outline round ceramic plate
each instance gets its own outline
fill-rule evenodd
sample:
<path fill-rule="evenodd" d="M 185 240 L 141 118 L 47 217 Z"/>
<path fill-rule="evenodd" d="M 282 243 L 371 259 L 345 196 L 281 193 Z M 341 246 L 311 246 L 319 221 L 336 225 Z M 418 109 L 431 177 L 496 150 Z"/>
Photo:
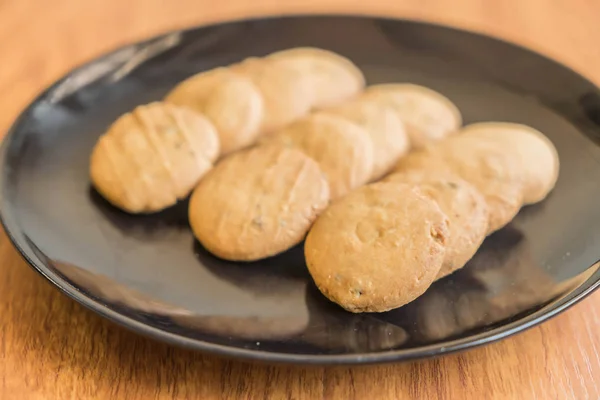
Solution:
<path fill-rule="evenodd" d="M 1 216 L 8 235 L 29 263 L 63 292 L 103 316 L 146 335 L 183 346 L 243 358 L 301 363 L 364 363 L 413 359 L 465 349 L 501 339 L 545 320 L 578 301 L 599 285 L 600 233 L 600 91 L 587 80 L 559 64 L 517 46 L 472 33 L 422 23 L 363 17 L 322 16 L 273 18 L 240 21 L 175 32 L 116 50 L 80 67 L 50 87 L 28 107 L 9 132 L 1 149 Z M 187 222 L 185 202 L 153 216 L 130 216 L 110 206 L 89 186 L 88 161 L 94 142 L 116 117 L 139 104 L 160 98 L 176 83 L 196 72 L 295 46 L 315 46 L 336 51 L 350 58 L 364 71 L 369 84 L 406 81 L 429 86 L 451 98 L 463 112 L 465 123 L 492 120 L 526 123 L 545 133 L 557 147 L 562 165 L 557 187 L 544 202 L 523 209 L 511 224 L 487 239 L 474 259 L 464 269 L 434 284 L 422 297 L 403 307 L 387 313 L 354 315 L 327 301 L 313 285 L 305 267 L 301 246 L 273 258 L 250 264 L 227 263 L 210 255 L 194 240 Z"/>

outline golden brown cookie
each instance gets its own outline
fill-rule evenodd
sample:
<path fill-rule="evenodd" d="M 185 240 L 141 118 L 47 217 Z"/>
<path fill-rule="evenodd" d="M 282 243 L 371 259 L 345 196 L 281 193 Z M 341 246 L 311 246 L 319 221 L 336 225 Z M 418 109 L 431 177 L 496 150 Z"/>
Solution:
<path fill-rule="evenodd" d="M 260 129 L 261 134 L 269 134 L 308 114 L 313 105 L 314 92 L 311 84 L 306 75 L 286 64 L 272 60 L 256 58 L 249 58 L 238 64 L 231 66 L 231 70 L 248 78 L 255 84 L 262 96 L 264 107 L 264 112 Z"/>
<path fill-rule="evenodd" d="M 556 149 L 550 140 L 540 132 L 526 125 L 502 122 L 487 122 L 468 125 L 459 132 L 460 134 L 471 135 L 485 140 L 492 141 L 506 152 L 514 153 L 518 155 L 521 173 L 524 179 L 524 204 L 532 204 L 542 201 L 555 186 L 559 173 L 559 157 Z"/>
<path fill-rule="evenodd" d="M 208 119 L 186 108 L 182 108 L 166 103 L 156 102 L 136 107 L 133 111 L 125 114 L 115 121 L 99 139 L 92 152 L 90 163 L 90 177 L 96 189 L 113 205 L 131 213 L 141 213 L 154 212 L 175 204 L 178 200 L 186 197 L 204 174 L 210 169 L 219 152 L 219 140 L 215 129 Z"/>
<path fill-rule="evenodd" d="M 371 176 L 371 180 L 376 180 L 380 178 L 391 170 L 401 157 L 407 153 L 409 149 L 409 141 L 402 121 L 392 107 L 384 103 L 370 100 L 365 98 L 359 98 L 353 101 L 350 101 L 340 106 L 329 109 L 325 112 L 340 116 L 363 127 L 370 136 L 373 143 L 373 170 Z"/>
<path fill-rule="evenodd" d="M 202 113 L 213 123 L 219 135 L 222 155 L 241 149 L 251 144 L 257 139 L 263 118 L 263 99 L 257 87 L 247 78 L 233 72 L 226 68 L 218 68 L 195 75 L 179 84 L 166 96 L 165 101 L 181 106 L 185 106 Z"/>
<path fill-rule="evenodd" d="M 247 261 L 262 259 L 282 252 L 301 242 L 316 216 L 327 206 L 329 199 L 329 188 L 317 163 L 300 151 L 280 146 L 271 145 L 256 147 L 233 154 L 224 159 L 204 178 L 193 192 L 189 206 L 189 221 L 195 236 L 206 249 L 217 256 L 228 260 Z"/>
<path fill-rule="evenodd" d="M 216 68 L 200 72 L 186 79 L 175 86 L 165 97 L 166 102 L 187 106 L 193 109 L 197 109 L 202 107 L 213 89 L 226 78 L 230 76 L 230 71 L 224 67 Z"/>
<path fill-rule="evenodd" d="M 315 222 L 306 239 L 305 254 L 308 269 L 317 286 L 326 297 L 351 312 L 384 312 L 410 302 L 425 292 L 437 276 L 443 262 L 446 242 L 448 238 L 448 220 L 435 201 L 426 196 L 415 186 L 396 183 L 375 183 L 358 189 L 330 206 Z"/>
<path fill-rule="evenodd" d="M 332 200 L 343 196 L 352 190 L 364 184 L 370 179 L 373 165 L 372 141 L 367 132 L 359 126 L 337 116 L 317 113 L 311 115 L 296 122 L 272 137 L 268 142 L 282 143 L 288 146 L 296 147 L 304 152 L 318 163 L 329 183 Z"/>
<path fill-rule="evenodd" d="M 314 91 L 313 108 L 329 107 L 340 103 L 356 95 L 364 89 L 365 79 L 361 70 L 350 60 L 336 53 L 324 49 L 308 47 L 299 47 L 276 52 L 266 57 L 272 60 L 277 60 L 290 65 L 308 78 Z"/>
<path fill-rule="evenodd" d="M 468 182 L 449 172 L 418 170 L 410 170 L 406 172 L 391 174 L 384 181 L 389 182 L 398 182 L 418 185 L 422 192 L 437 202 L 441 210 L 447 215 L 449 222 L 449 238 L 446 245 L 446 252 L 442 266 L 438 274 L 437 279 L 444 277 L 461 268 L 472 258 L 485 238 L 487 233 L 489 216 L 486 202 L 482 194 Z"/>
<path fill-rule="evenodd" d="M 405 124 L 410 141 L 412 149 L 421 149 L 456 132 L 462 124 L 462 116 L 457 107 L 445 96 L 431 89 L 422 86 L 411 84 L 379 84 L 368 88 L 363 96 L 385 102 L 393 106 Z"/>
<path fill-rule="evenodd" d="M 470 136 L 456 135 L 431 148 L 424 151 L 412 153 L 400 160 L 396 167 L 396 172 L 418 169 L 429 171 L 448 171 L 456 174 L 474 186 L 484 197 L 487 203 L 489 213 L 488 234 L 500 229 L 511 221 L 521 208 L 523 199 L 523 181 L 517 155 L 505 152 L 492 142 Z"/>

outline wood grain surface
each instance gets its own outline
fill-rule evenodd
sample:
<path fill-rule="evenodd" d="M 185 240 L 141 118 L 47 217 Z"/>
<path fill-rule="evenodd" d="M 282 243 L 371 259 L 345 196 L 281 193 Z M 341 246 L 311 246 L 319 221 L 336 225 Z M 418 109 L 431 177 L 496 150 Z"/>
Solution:
<path fill-rule="evenodd" d="M 403 364 L 352 368 L 288 367 L 247 364 L 186 351 L 140 337 L 102 319 L 59 293 L 28 267 L 1 232 L 0 241 L 0 399 L 300 399 L 600 399 L 600 293 L 595 294 L 553 320 L 504 341 L 478 349 L 433 360 Z M 0 0 L 0 132 L 5 132 L 18 113 L 44 87 L 76 65 L 118 45 L 173 28 L 226 19 L 267 14 L 321 12 L 363 13 L 429 20 L 486 33 L 522 44 L 559 60 L 600 84 L 600 0 L 516 0 L 512 1 L 374 0 L 222 0 L 163 1 L 159 0 L 50 0 Z"/>

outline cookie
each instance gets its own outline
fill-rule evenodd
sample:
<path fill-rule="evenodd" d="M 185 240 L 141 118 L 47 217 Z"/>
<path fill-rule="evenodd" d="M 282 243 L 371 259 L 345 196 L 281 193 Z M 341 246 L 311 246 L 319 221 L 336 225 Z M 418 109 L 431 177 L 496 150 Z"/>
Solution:
<path fill-rule="evenodd" d="M 284 63 L 273 60 L 254 58 L 249 58 L 240 63 L 231 66 L 232 71 L 240 74 L 251 80 L 257 87 L 263 99 L 264 111 L 260 129 L 262 135 L 272 133 L 309 113 L 312 107 L 314 94 L 313 88 L 306 75 Z"/>
<path fill-rule="evenodd" d="M 164 101 L 179 105 L 183 105 L 195 109 L 201 110 L 206 100 L 210 95 L 211 91 L 230 75 L 230 71 L 224 67 L 219 67 L 209 70 L 200 72 L 186 79 L 178 84 L 170 91 L 166 95 Z"/>
<path fill-rule="evenodd" d="M 305 240 L 305 256 L 308 269 L 316 285 L 325 296 L 350 312 L 383 312 L 407 304 L 425 292 L 437 276 L 442 265 L 448 236 L 448 220 L 435 201 L 426 196 L 415 186 L 396 183 L 375 183 L 358 189 L 330 206 L 315 222 Z"/>
<path fill-rule="evenodd" d="M 489 218 L 487 204 L 482 194 L 470 184 L 452 173 L 437 171 L 409 170 L 408 172 L 392 174 L 386 178 L 384 182 L 398 182 L 418 185 L 422 192 L 437 202 L 441 210 L 447 215 L 449 222 L 449 236 L 446 247 L 446 252 L 442 266 L 438 274 L 437 279 L 444 277 L 461 268 L 472 258 L 486 237 Z"/>
<path fill-rule="evenodd" d="M 468 125 L 460 131 L 460 134 L 470 135 L 490 141 L 507 152 L 518 154 L 520 169 L 524 179 L 524 204 L 531 204 L 539 202 L 546 198 L 555 185 L 559 174 L 559 159 L 557 151 L 553 144 L 545 135 L 531 127 L 522 124 L 499 122 L 487 122 Z"/>
<path fill-rule="evenodd" d="M 219 135 L 221 146 L 221 156 L 248 146 L 254 142 L 258 136 L 263 118 L 263 100 L 259 90 L 249 79 L 234 73 L 225 68 L 217 68 L 191 77 L 179 84 L 166 96 L 165 101 L 181 106 L 185 106 L 202 113 L 213 123 Z"/>
<path fill-rule="evenodd" d="M 383 101 L 394 107 L 405 124 L 410 141 L 412 149 L 421 149 L 456 132 L 462 124 L 462 116 L 457 107 L 445 96 L 431 89 L 422 86 L 411 84 L 380 84 L 366 88 L 365 97 Z"/>
<path fill-rule="evenodd" d="M 186 108 L 182 108 L 166 103 L 156 102 L 140 106 L 118 118 L 99 139 L 92 152 L 90 160 L 90 176 L 93 184 L 99 193 L 115 206 L 131 213 L 145 213 L 158 211 L 174 204 L 188 195 L 203 175 L 212 168 L 212 164 L 219 152 L 219 140 L 215 128 L 205 117 Z"/>
<path fill-rule="evenodd" d="M 407 153 L 409 149 L 409 141 L 402 121 L 392 107 L 381 102 L 371 101 L 367 99 L 359 98 L 353 101 L 350 101 L 340 106 L 329 109 L 325 112 L 335 114 L 361 126 L 370 135 L 373 145 L 373 168 L 371 176 L 371 180 L 377 180 L 383 176 L 391 170 L 401 157 Z"/>
<path fill-rule="evenodd" d="M 418 169 L 426 171 L 448 171 L 456 174 L 466 181 L 472 184 L 485 198 L 489 210 L 488 234 L 500 229 L 511 221 L 519 211 L 523 203 L 523 181 L 517 155 L 503 151 L 492 142 L 470 136 L 456 135 L 435 146 L 423 151 L 410 154 L 399 161 L 395 169 L 396 172 Z"/>
<path fill-rule="evenodd" d="M 280 146 L 258 146 L 232 154 L 218 163 L 212 171 L 204 177 L 192 194 L 189 206 L 189 221 L 195 236 L 206 249 L 220 258 L 236 261 L 252 261 L 275 255 L 288 249 L 302 241 L 315 218 L 327 206 L 329 199 L 329 187 L 317 163 L 300 151 Z"/>
<path fill-rule="evenodd" d="M 332 200 L 343 196 L 352 190 L 366 183 L 372 175 L 373 159 L 372 141 L 367 132 L 359 126 L 339 116 L 316 113 L 296 122 L 272 137 L 267 143 L 279 143 L 300 149 L 317 162 L 321 168 L 329 183 Z"/>
<path fill-rule="evenodd" d="M 314 91 L 313 108 L 321 108 L 334 106 L 358 94 L 364 89 L 365 79 L 361 70 L 350 60 L 336 53 L 324 49 L 308 47 L 300 47 L 276 52 L 269 55 L 266 59 L 277 60 L 290 65 L 308 78 Z"/>

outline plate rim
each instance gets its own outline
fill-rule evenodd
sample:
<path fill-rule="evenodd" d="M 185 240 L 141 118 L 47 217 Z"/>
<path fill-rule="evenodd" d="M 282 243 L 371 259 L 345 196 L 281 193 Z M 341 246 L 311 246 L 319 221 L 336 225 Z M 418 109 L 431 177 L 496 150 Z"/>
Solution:
<path fill-rule="evenodd" d="M 11 203 L 6 198 L 5 188 L 7 175 L 6 161 L 8 145 L 14 140 L 15 133 L 34 108 L 42 102 L 53 90 L 79 71 L 98 61 L 127 48 L 144 45 L 174 34 L 184 34 L 203 28 L 247 22 L 259 22 L 278 19 L 331 18 L 396 22 L 441 28 L 488 38 L 534 54 L 574 74 L 591 86 L 600 89 L 594 82 L 570 67 L 535 50 L 490 34 L 419 19 L 352 13 L 292 13 L 229 19 L 168 30 L 143 39 L 122 43 L 72 67 L 35 96 L 19 114 L 9 127 L 0 145 L 0 223 L 13 246 L 30 267 L 47 280 L 62 293 L 100 316 L 129 330 L 158 341 L 185 348 L 231 358 L 271 363 L 326 365 L 347 365 L 401 362 L 435 357 L 467 350 L 493 343 L 525 331 L 554 317 L 573 306 L 600 287 L 600 268 L 595 271 L 568 294 L 517 320 L 474 335 L 445 342 L 412 348 L 352 354 L 302 354 L 266 351 L 226 345 L 184 336 L 148 325 L 113 309 L 81 291 L 49 266 L 32 249 L 14 216 Z M 599 260 L 585 270 L 598 265 Z"/>

